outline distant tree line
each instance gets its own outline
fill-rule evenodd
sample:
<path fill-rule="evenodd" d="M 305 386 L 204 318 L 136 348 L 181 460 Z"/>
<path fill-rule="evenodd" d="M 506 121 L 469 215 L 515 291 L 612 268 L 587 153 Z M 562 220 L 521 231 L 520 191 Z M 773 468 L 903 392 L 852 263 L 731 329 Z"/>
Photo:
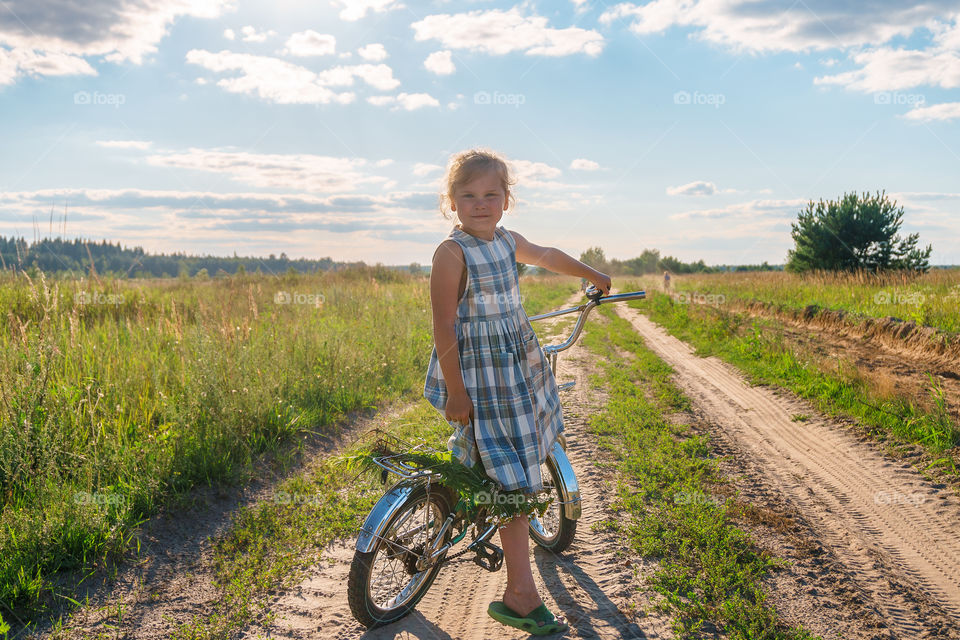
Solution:
<path fill-rule="evenodd" d="M 105 241 L 97 242 L 79 239 L 46 238 L 29 244 L 22 238 L 7 238 L 0 235 L 0 268 L 11 270 L 36 270 L 56 274 L 89 274 L 91 263 L 97 274 L 124 277 L 184 277 L 226 275 L 256 271 L 278 274 L 292 270 L 305 273 L 363 265 L 364 263 L 335 262 L 329 257 L 318 259 L 291 259 L 284 253 L 263 258 L 245 257 L 190 256 L 184 253 L 149 254 L 140 247 L 129 248 Z"/>
<path fill-rule="evenodd" d="M 671 256 L 661 257 L 659 250 L 653 249 L 644 249 L 639 256 L 627 260 L 607 259 L 601 247 L 591 247 L 581 254 L 580 261 L 608 274 L 615 275 L 640 275 L 668 271 L 675 274 L 708 273 L 717 270 L 706 265 L 702 259 L 692 263 L 686 263 Z"/>
<path fill-rule="evenodd" d="M 784 271 L 784 265 L 771 265 L 766 261 L 762 262 L 764 263 L 751 265 L 714 265 L 712 268 L 717 271 L 722 272 L 742 272 L 765 271 Z"/>

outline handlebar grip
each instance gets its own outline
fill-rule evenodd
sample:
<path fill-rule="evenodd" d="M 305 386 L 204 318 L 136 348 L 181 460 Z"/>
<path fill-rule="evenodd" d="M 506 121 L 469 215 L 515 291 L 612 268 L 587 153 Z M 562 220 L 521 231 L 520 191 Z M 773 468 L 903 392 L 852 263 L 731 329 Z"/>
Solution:
<path fill-rule="evenodd" d="M 585 294 L 587 298 L 593 301 L 598 301 L 603 295 L 602 291 L 599 290 L 596 286 L 591 284 L 586 290 Z"/>

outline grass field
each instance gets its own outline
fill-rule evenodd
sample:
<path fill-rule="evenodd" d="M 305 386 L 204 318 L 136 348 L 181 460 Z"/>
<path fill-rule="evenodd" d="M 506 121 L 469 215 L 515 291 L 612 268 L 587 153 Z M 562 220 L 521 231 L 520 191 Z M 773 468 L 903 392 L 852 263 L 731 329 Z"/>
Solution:
<path fill-rule="evenodd" d="M 834 360 L 796 349 L 784 336 L 782 323 L 772 318 L 751 316 L 731 310 L 728 305 L 690 304 L 653 291 L 642 304 L 628 303 L 668 330 L 671 334 L 695 347 L 700 355 L 714 355 L 736 366 L 755 382 L 777 385 L 810 400 L 824 413 L 856 419 L 882 441 L 892 438 L 922 445 L 931 455 L 931 464 L 955 474 L 960 460 L 960 426 L 940 387 L 933 381 L 923 398 L 905 391 L 880 389 L 871 378 L 855 368 L 841 369 Z"/>
<path fill-rule="evenodd" d="M 304 431 L 328 432 L 344 413 L 403 397 L 419 397 L 432 342 L 428 281 L 385 269 L 370 268 L 307 276 L 242 276 L 199 280 L 105 281 L 0 279 L 0 303 L 8 312 L 0 332 L 0 602 L 5 619 L 26 622 L 71 593 L 71 585 L 92 572 L 108 569 L 136 542 L 133 535 L 139 522 L 182 499 L 197 485 L 244 482 L 259 454 L 279 450 Z M 529 313 L 558 304 L 577 288 L 572 278 L 525 278 L 521 287 Z"/>
<path fill-rule="evenodd" d="M 890 316 L 931 326 L 952 333 L 960 333 L 960 268 L 932 270 L 926 274 L 892 273 L 887 275 L 818 273 L 803 275 L 780 272 L 753 272 L 685 275 L 673 277 L 672 286 L 676 291 L 714 301 L 760 301 L 792 309 L 801 309 L 810 305 L 880 318 Z M 646 278 L 647 287 L 659 289 L 662 279 Z"/>

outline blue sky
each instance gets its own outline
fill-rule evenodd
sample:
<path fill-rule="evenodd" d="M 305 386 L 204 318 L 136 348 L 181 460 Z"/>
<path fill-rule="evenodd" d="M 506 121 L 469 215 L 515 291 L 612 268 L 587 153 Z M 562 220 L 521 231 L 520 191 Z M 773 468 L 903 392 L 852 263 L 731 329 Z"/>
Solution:
<path fill-rule="evenodd" d="M 516 169 L 518 205 L 502 222 L 536 243 L 559 247 L 576 256 L 589 246 L 601 246 L 611 257 L 630 258 L 647 248 L 707 263 L 782 263 L 791 244 L 790 223 L 808 200 L 833 199 L 848 191 L 885 191 L 906 208 L 904 230 L 933 245 L 932 263 L 960 263 L 960 5 L 956 1 L 736 0 L 655 0 L 650 3 L 434 1 L 231 2 L 227 0 L 4 0 L 0 7 L 0 235 L 45 236 L 51 233 L 117 241 L 154 251 L 250 255 L 271 253 L 395 264 L 426 263 L 451 226 L 436 207 L 440 176 L 450 154 L 475 145 L 504 153 Z"/>

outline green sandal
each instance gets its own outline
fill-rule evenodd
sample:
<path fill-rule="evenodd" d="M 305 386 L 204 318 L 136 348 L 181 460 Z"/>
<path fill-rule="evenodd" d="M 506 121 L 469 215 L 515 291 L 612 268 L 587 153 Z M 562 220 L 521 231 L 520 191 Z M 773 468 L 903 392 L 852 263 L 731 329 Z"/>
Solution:
<path fill-rule="evenodd" d="M 559 622 L 543 603 L 524 617 L 508 607 L 501 601 L 493 601 L 488 608 L 488 614 L 497 621 L 509 626 L 517 628 L 534 635 L 545 635 L 567 631 L 570 627 L 565 623 Z"/>

